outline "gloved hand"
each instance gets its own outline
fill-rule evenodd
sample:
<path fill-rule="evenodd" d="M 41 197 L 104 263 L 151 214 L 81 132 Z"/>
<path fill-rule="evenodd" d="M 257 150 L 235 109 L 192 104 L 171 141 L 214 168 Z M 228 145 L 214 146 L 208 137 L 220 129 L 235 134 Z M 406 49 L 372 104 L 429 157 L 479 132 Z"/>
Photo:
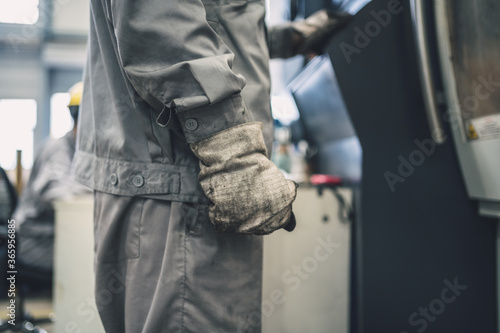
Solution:
<path fill-rule="evenodd" d="M 230 232 L 261 235 L 268 234 L 282 227 L 291 232 L 296 225 L 292 210 L 292 203 L 295 199 L 297 185 L 292 181 L 286 179 L 282 173 L 267 157 L 267 152 L 262 133 L 262 123 L 246 123 L 222 131 L 208 138 L 190 145 L 192 150 L 200 160 L 200 167 L 199 180 L 206 195 L 212 203 L 209 209 L 209 217 L 218 232 Z"/>
<path fill-rule="evenodd" d="M 292 49 L 295 54 L 301 54 L 305 55 L 314 54 L 321 54 L 329 39 L 333 34 L 335 32 L 347 23 L 353 17 L 349 13 L 341 12 L 331 12 L 324 10 L 320 10 L 304 20 L 295 22 L 292 23 L 293 35 Z"/>

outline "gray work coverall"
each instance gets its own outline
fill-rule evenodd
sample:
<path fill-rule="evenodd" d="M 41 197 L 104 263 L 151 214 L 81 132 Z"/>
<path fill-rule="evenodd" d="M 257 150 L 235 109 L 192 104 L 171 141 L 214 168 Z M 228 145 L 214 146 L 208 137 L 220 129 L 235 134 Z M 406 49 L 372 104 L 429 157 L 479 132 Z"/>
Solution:
<path fill-rule="evenodd" d="M 270 106 L 269 57 L 273 50 L 283 52 L 291 42 L 291 30 L 278 28 L 268 41 L 264 20 L 265 0 L 155 0 L 145 1 L 123 0 L 91 0 L 91 19 L 89 39 L 88 60 L 84 76 L 85 84 L 80 113 L 78 146 L 73 166 L 76 179 L 95 190 L 95 244 L 96 301 L 106 332 L 260 332 L 261 318 L 262 238 L 258 236 L 216 233 L 208 218 L 207 201 L 198 182 L 199 162 L 187 144 L 201 140 L 227 128 L 249 121 L 262 121 L 264 135 L 269 151 L 274 137 Z"/>

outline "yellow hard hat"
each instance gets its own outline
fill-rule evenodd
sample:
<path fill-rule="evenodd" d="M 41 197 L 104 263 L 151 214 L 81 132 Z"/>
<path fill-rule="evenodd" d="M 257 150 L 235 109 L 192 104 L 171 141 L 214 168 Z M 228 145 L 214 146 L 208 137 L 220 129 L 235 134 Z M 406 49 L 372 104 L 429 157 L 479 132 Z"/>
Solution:
<path fill-rule="evenodd" d="M 80 81 L 73 85 L 68 91 L 70 95 L 70 101 L 68 105 L 68 107 L 73 106 L 79 106 L 80 104 L 81 99 L 83 91 L 83 82 Z"/>

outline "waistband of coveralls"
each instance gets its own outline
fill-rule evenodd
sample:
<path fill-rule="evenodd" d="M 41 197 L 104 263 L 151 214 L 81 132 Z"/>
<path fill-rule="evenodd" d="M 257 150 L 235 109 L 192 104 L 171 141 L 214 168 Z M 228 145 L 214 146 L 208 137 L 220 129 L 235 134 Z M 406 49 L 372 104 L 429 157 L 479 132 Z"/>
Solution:
<path fill-rule="evenodd" d="M 79 182 L 97 191 L 118 195 L 129 196 L 137 196 L 155 199 L 186 202 L 207 203 L 208 201 L 199 184 L 197 171 L 193 168 L 167 164 L 123 161 L 97 157 L 91 154 L 79 151 L 74 156 L 72 171 L 73 177 Z"/>

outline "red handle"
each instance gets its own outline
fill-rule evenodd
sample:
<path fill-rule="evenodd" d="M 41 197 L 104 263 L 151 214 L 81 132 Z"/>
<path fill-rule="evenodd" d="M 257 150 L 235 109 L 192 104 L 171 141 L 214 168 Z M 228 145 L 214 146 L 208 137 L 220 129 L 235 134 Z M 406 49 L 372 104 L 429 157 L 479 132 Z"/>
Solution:
<path fill-rule="evenodd" d="M 321 185 L 338 186 L 342 184 L 342 180 L 340 177 L 336 176 L 327 175 L 319 174 L 315 174 L 310 177 L 310 182 L 314 185 Z"/>

